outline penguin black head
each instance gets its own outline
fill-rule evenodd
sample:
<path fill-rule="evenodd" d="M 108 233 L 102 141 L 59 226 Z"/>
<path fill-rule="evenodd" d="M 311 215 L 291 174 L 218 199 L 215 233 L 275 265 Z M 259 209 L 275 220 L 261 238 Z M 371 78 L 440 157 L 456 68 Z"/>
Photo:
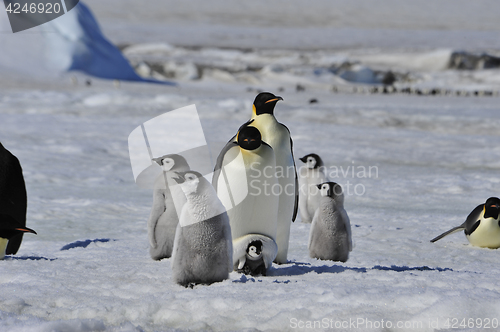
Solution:
<path fill-rule="evenodd" d="M 491 197 L 486 200 L 484 207 L 484 218 L 491 218 L 498 219 L 500 212 L 500 199 L 496 197 Z"/>
<path fill-rule="evenodd" d="M 313 154 L 309 154 L 301 158 L 299 158 L 302 162 L 306 163 L 307 167 L 313 169 L 322 167 L 324 164 L 322 160 L 319 156 L 319 155 L 312 153 Z"/>
<path fill-rule="evenodd" d="M 35 231 L 22 225 L 13 218 L 12 216 L 4 214 L 0 214 L 0 238 L 6 239 L 10 239 L 15 236 L 19 234 L 26 233 L 30 233 L 37 234 Z"/>
<path fill-rule="evenodd" d="M 187 195 L 195 194 L 199 192 L 200 182 L 203 182 L 203 176 L 198 172 L 190 170 L 191 171 L 174 171 L 177 176 L 172 178 L 180 185 L 183 192 Z"/>
<path fill-rule="evenodd" d="M 261 133 L 258 129 L 254 127 L 244 126 L 239 130 L 237 138 L 238 144 L 240 147 L 246 150 L 254 150 L 260 147 L 262 143 Z"/>
<path fill-rule="evenodd" d="M 169 154 L 158 158 L 153 158 L 152 160 L 156 162 L 159 165 L 163 167 L 165 171 L 176 170 L 183 168 L 185 168 L 189 169 L 189 166 L 185 158 L 179 155 L 175 154 Z"/>
<path fill-rule="evenodd" d="M 178 176 L 173 178 L 178 184 L 180 184 L 198 179 L 202 177 L 201 173 L 195 171 L 189 170 L 191 171 L 186 171 L 180 172 L 182 171 L 177 171 L 174 173 Z"/>
<path fill-rule="evenodd" d="M 258 241 L 252 241 L 248 246 L 246 250 L 247 255 L 252 258 L 259 258 L 262 252 L 262 242 L 257 240 Z"/>
<path fill-rule="evenodd" d="M 283 98 L 268 92 L 262 92 L 257 95 L 254 101 L 253 106 L 255 115 L 268 114 L 274 115 L 273 114 L 275 105 L 279 100 L 283 100 Z"/>
<path fill-rule="evenodd" d="M 338 184 L 334 182 L 325 182 L 316 186 L 318 187 L 316 188 L 320 189 L 321 196 L 326 196 L 330 197 L 334 199 L 342 195 L 343 193 L 342 187 Z"/>

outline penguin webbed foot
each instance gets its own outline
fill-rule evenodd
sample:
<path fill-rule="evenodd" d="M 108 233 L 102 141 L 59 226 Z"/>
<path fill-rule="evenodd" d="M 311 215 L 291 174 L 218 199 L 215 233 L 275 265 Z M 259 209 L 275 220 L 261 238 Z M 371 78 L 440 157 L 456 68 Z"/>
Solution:
<path fill-rule="evenodd" d="M 195 286 L 202 285 L 208 286 L 212 284 L 212 283 L 195 282 L 189 282 L 185 283 L 180 283 L 180 285 L 186 288 L 193 289 L 194 289 Z"/>

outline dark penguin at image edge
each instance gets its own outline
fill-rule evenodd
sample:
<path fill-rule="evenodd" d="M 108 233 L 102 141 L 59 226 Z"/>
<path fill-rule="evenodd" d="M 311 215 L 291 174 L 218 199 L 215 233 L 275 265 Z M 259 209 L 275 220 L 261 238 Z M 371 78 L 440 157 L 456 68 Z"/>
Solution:
<path fill-rule="evenodd" d="M 36 234 L 33 230 L 26 228 L 27 197 L 25 184 L 21 166 L 18 159 L 11 153 L 0 143 L 0 255 L 2 259 L 6 255 L 13 255 L 17 253 L 20 247 L 24 233 L 28 232 Z"/>

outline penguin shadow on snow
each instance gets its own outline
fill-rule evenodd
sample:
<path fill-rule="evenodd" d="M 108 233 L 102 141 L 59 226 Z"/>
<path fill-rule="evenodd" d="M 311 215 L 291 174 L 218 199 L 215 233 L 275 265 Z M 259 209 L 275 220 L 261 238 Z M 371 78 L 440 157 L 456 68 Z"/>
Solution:
<path fill-rule="evenodd" d="M 68 244 L 64 246 L 60 249 L 60 251 L 71 250 L 69 249 L 80 248 L 84 248 L 88 247 L 91 243 L 106 243 L 112 241 L 117 241 L 110 239 L 103 238 L 101 239 L 97 239 L 91 240 L 89 239 L 81 241 L 76 241 Z"/>
<path fill-rule="evenodd" d="M 17 257 L 11 256 L 7 256 L 6 255 L 5 260 L 18 260 L 29 261 L 27 260 L 36 261 L 44 260 L 47 261 L 54 261 L 58 259 L 56 258 L 49 258 L 38 256 L 25 256 Z"/>
<path fill-rule="evenodd" d="M 309 273 L 314 272 L 318 274 L 327 273 L 341 273 L 345 271 L 351 270 L 355 272 L 360 272 L 365 273 L 369 269 L 365 268 L 348 267 L 340 265 L 330 265 L 314 266 L 309 263 L 297 262 L 293 262 L 290 266 L 282 267 L 277 268 L 273 266 L 268 272 L 267 276 L 291 276 L 304 275 Z"/>
<path fill-rule="evenodd" d="M 466 271 L 456 271 L 450 268 L 444 268 L 436 267 L 432 268 L 428 266 L 415 266 L 415 267 L 391 265 L 392 266 L 384 266 L 376 265 L 370 268 L 368 267 L 349 267 L 335 264 L 333 265 L 328 265 L 314 266 L 310 263 L 294 262 L 289 266 L 278 268 L 274 267 L 268 271 L 267 276 L 293 276 L 304 275 L 313 272 L 318 274 L 329 273 L 333 274 L 342 273 L 346 271 L 352 271 L 360 273 L 366 273 L 371 270 L 401 272 L 423 271 L 448 272 L 468 272 Z"/>

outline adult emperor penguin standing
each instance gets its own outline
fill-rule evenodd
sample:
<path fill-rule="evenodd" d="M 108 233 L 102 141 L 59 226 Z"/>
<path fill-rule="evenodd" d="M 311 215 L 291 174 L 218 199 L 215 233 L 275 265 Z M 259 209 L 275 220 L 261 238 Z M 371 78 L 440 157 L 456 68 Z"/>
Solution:
<path fill-rule="evenodd" d="M 267 270 L 271 265 L 277 254 L 276 240 L 279 202 L 279 195 L 272 191 L 278 184 L 278 180 L 275 175 L 275 155 L 273 149 L 266 143 L 262 141 L 260 131 L 252 125 L 253 119 L 240 128 L 236 136 L 236 141 L 230 141 L 219 155 L 217 161 L 212 182 L 218 196 L 226 208 L 230 223 L 233 242 L 233 265 L 235 270 L 244 273 L 254 275 L 260 274 L 265 275 Z"/>
<path fill-rule="evenodd" d="M 0 234 L 1 241 L 0 248 L 0 255 L 5 255 L 16 254 L 22 242 L 23 234 L 27 231 L 22 231 L 25 227 L 26 223 L 27 197 L 25 184 L 21 166 L 18 159 L 11 153 L 0 143 L 0 213 L 2 217 L 0 221 L 1 229 L 8 233 Z"/>
<path fill-rule="evenodd" d="M 302 222 L 307 223 L 311 223 L 315 212 L 318 208 L 321 195 L 317 185 L 328 181 L 322 159 L 316 154 L 309 154 L 299 159 L 306 164 L 300 168 L 298 173 L 299 175 L 299 209 Z"/>
<path fill-rule="evenodd" d="M 174 179 L 176 176 L 175 171 L 187 171 L 190 169 L 188 163 L 182 156 L 175 154 L 171 154 L 152 159 L 162 167 L 162 172 L 155 181 L 153 196 L 153 204 L 148 223 L 148 234 L 150 246 L 150 255 L 152 259 L 157 260 L 171 257 L 176 230 L 182 207 L 186 201 L 185 194 Z"/>
<path fill-rule="evenodd" d="M 277 102 L 284 99 L 269 92 L 264 92 L 257 95 L 253 103 L 252 126 L 256 127 L 260 132 L 262 136 L 262 140 L 271 146 L 274 151 L 276 159 L 276 175 L 278 179 L 280 196 L 279 196 L 277 229 L 276 242 L 278 246 L 278 252 L 274 262 L 281 264 L 286 263 L 288 250 L 291 222 L 295 220 L 298 208 L 298 183 L 293 154 L 293 143 L 288 128 L 277 121 L 274 115 L 274 109 Z"/>
<path fill-rule="evenodd" d="M 474 246 L 496 249 L 500 247 L 500 199 L 496 197 L 489 197 L 485 203 L 479 205 L 469 214 L 464 223 L 459 226 L 455 227 L 431 240 L 431 242 L 435 242 L 448 235 L 463 230 L 470 244 Z"/>
<path fill-rule="evenodd" d="M 185 286 L 196 284 L 209 284 L 227 279 L 229 273 L 233 268 L 231 231 L 228 216 L 213 187 L 200 173 L 193 171 L 177 172 L 177 180 L 186 196 L 187 200 L 182 209 L 175 236 L 172 260 L 172 266 L 173 278 L 176 283 Z"/>
<path fill-rule="evenodd" d="M 309 240 L 309 249 L 310 257 L 325 260 L 339 261 L 343 262 L 347 261 L 349 254 L 352 249 L 351 227 L 349 219 L 343 205 L 344 201 L 344 197 L 341 186 L 333 182 L 326 182 L 318 185 L 321 195 L 320 204 L 314 215 L 310 231 Z"/>

